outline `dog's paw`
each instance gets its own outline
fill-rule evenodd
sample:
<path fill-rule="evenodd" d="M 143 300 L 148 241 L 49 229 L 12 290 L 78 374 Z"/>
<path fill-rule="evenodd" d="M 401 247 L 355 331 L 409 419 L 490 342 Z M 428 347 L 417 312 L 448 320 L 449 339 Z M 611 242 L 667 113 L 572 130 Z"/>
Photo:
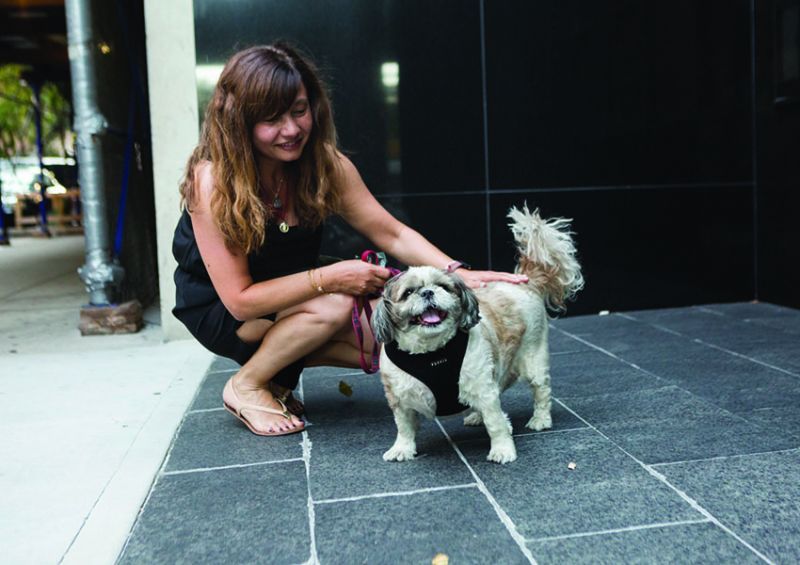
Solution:
<path fill-rule="evenodd" d="M 543 414 L 536 414 L 530 419 L 526 425 L 527 428 L 535 431 L 539 431 L 552 428 L 552 419 L 550 413 L 545 413 Z"/>
<path fill-rule="evenodd" d="M 517 459 L 516 449 L 513 441 L 503 442 L 492 446 L 486 460 L 502 464 L 513 462 Z"/>
<path fill-rule="evenodd" d="M 414 460 L 416 453 L 416 449 L 414 445 L 395 445 L 383 454 L 383 459 L 386 461 L 401 461 Z"/>
<path fill-rule="evenodd" d="M 477 411 L 474 411 L 464 417 L 463 422 L 465 426 L 479 426 L 483 424 L 483 419 L 481 413 Z"/>

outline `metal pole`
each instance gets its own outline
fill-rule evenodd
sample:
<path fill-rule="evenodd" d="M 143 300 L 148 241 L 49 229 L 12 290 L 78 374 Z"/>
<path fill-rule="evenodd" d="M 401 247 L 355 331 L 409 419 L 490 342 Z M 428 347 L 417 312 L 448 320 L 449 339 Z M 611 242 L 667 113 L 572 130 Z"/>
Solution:
<path fill-rule="evenodd" d="M 77 155 L 86 245 L 86 263 L 78 271 L 87 288 L 91 305 L 104 305 L 111 304 L 118 286 L 124 276 L 124 270 L 111 259 L 106 209 L 105 186 L 101 148 L 101 136 L 109 125 L 97 106 L 97 93 L 94 60 L 95 49 L 89 0 L 65 0 L 69 53 L 77 145 Z"/>
<path fill-rule="evenodd" d="M 41 104 L 41 93 L 42 83 L 40 79 L 36 78 L 28 82 L 34 97 L 34 117 L 36 132 L 36 138 L 37 154 L 39 170 L 38 178 L 41 198 L 39 205 L 40 225 L 41 233 L 47 237 L 51 236 L 48 225 L 47 210 L 47 193 L 45 181 L 43 159 L 42 111 Z"/>
<path fill-rule="evenodd" d="M 10 245 L 10 241 L 9 237 L 7 224 L 5 220 L 5 213 L 4 208 L 2 202 L 2 179 L 0 179 L 0 245 Z"/>

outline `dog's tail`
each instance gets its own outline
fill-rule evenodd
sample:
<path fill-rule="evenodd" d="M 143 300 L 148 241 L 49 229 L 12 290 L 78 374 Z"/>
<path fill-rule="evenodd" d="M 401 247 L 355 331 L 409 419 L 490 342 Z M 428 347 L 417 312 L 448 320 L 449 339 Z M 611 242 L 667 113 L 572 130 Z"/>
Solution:
<path fill-rule="evenodd" d="M 538 209 L 530 213 L 526 203 L 521 210 L 515 207 L 510 208 L 507 216 L 511 221 L 509 225 L 516 242 L 518 254 L 517 272 L 528 276 L 530 282 L 541 294 L 547 307 L 554 312 L 563 312 L 566 308 L 565 302 L 583 288 L 584 282 L 580 266 L 576 258 L 576 250 L 570 229 L 571 219 L 557 218 L 546 220 L 540 217 Z"/>

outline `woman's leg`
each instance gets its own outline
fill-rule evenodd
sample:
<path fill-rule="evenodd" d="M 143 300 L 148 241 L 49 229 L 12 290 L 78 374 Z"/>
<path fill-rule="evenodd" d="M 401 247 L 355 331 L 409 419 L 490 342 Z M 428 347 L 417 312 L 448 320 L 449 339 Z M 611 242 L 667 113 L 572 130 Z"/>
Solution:
<path fill-rule="evenodd" d="M 330 366 L 354 368 L 361 368 L 360 357 L 362 352 L 365 360 L 369 364 L 375 341 L 369 320 L 365 309 L 360 312 L 360 317 L 363 334 L 363 344 L 359 344 L 352 323 L 352 318 L 348 317 L 347 323 L 327 342 L 306 357 L 306 366 Z M 369 302 L 373 311 L 378 299 L 374 299 Z M 352 310 L 352 297 L 349 305 Z"/>
<path fill-rule="evenodd" d="M 319 349 L 340 333 L 348 322 L 353 298 L 345 295 L 330 294 L 321 296 L 282 312 L 274 324 L 264 320 L 256 320 L 243 324 L 238 333 L 241 339 L 257 336 L 260 330 L 264 331 L 259 347 L 253 355 L 230 380 L 235 396 L 226 390 L 223 394 L 224 400 L 229 403 L 249 404 L 276 409 L 281 408 L 269 390 L 268 383 L 279 370 Z M 294 416 L 289 420 L 281 416 L 250 410 L 246 415 L 252 426 L 260 431 L 286 431 L 302 426 L 302 422 Z"/>

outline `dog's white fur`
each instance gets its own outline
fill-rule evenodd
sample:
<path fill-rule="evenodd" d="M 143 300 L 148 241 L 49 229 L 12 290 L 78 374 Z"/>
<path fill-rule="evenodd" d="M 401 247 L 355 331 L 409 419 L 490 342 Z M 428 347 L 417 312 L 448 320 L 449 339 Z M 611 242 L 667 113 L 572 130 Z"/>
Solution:
<path fill-rule="evenodd" d="M 472 409 L 464 419 L 465 425 L 484 425 L 492 442 L 487 460 L 505 464 L 517 458 L 510 422 L 500 405 L 500 394 L 520 377 L 530 384 L 534 402 L 533 413 L 526 427 L 538 431 L 552 427 L 548 342 L 548 310 L 564 310 L 564 302 L 584 286 L 568 220 L 559 218 L 544 221 L 536 210 L 530 213 L 525 205 L 522 210 L 512 208 L 508 215 L 519 254 L 516 272 L 529 276 L 528 284 L 492 283 L 473 292 L 456 275 L 431 267 L 413 267 L 386 283 L 383 299 L 376 308 L 373 323 L 378 340 L 384 342 L 396 341 L 400 349 L 412 354 L 438 350 L 460 331 L 469 331 L 468 344 L 459 379 L 459 400 Z M 436 402 L 430 389 L 394 364 L 384 351 L 381 356 L 381 377 L 397 428 L 397 436 L 393 446 L 382 457 L 389 462 L 413 459 L 416 453 L 417 412 L 432 419 L 436 412 Z M 432 308 L 448 313 L 446 318 L 435 327 L 416 323 L 423 312 Z"/>

